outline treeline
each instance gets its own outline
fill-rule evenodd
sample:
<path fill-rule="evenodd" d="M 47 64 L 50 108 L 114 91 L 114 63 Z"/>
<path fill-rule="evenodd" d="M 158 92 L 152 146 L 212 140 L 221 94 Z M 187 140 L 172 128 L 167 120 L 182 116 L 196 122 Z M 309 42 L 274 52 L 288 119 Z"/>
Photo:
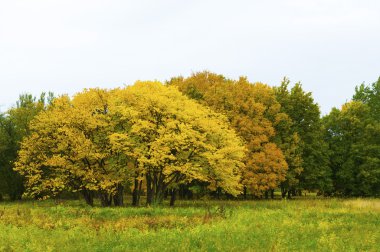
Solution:
<path fill-rule="evenodd" d="M 318 104 L 314 101 L 311 93 L 304 91 L 299 83 L 291 86 L 289 80 L 284 79 L 280 86 L 273 87 L 260 83 L 250 83 L 244 76 L 235 81 L 210 72 L 199 72 L 187 78 L 175 77 L 163 84 L 158 82 L 138 82 L 131 86 L 112 90 L 88 89 L 71 97 L 65 96 L 55 97 L 50 93 L 37 99 L 29 95 L 22 95 L 16 105 L 0 117 L 0 200 L 5 195 L 13 201 L 23 196 L 38 199 L 61 196 L 68 193 L 82 194 L 88 204 L 93 205 L 97 196 L 103 206 L 123 205 L 126 193 L 132 195 L 132 205 L 141 205 L 140 199 L 144 194 L 147 205 L 160 204 L 168 196 L 172 206 L 177 197 L 209 197 L 222 198 L 273 197 L 274 190 L 280 189 L 283 198 L 299 195 L 306 190 L 329 196 L 380 196 L 380 79 L 371 85 L 358 85 L 351 101 L 322 118 Z"/>

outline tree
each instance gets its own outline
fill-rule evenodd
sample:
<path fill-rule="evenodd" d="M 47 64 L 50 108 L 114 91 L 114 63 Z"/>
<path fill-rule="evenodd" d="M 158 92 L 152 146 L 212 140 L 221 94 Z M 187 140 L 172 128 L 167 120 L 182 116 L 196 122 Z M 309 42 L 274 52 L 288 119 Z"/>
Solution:
<path fill-rule="evenodd" d="M 352 101 L 342 106 L 342 110 L 333 109 L 329 115 L 324 118 L 326 126 L 326 138 L 330 146 L 331 152 L 330 156 L 335 190 L 338 195 L 351 196 L 374 196 L 379 195 L 380 187 L 380 171 L 378 168 L 380 164 L 380 124 L 372 118 L 372 111 L 370 107 L 360 101 Z"/>
<path fill-rule="evenodd" d="M 136 168 L 135 180 L 145 179 L 147 190 L 147 204 L 158 204 L 162 202 L 165 191 L 170 188 L 175 189 L 182 184 L 188 184 L 194 181 L 206 183 L 209 189 L 214 191 L 220 189 L 235 196 L 241 192 L 240 177 L 243 165 L 241 160 L 244 156 L 244 148 L 239 138 L 229 126 L 226 118 L 190 100 L 173 87 L 167 87 L 158 82 L 138 82 L 133 86 L 119 91 L 111 110 L 115 112 L 114 117 L 121 122 L 116 133 L 110 136 L 114 151 L 123 155 L 134 163 Z"/>
<path fill-rule="evenodd" d="M 93 205 L 93 197 L 97 192 L 103 206 L 111 205 L 112 197 L 120 194 L 123 188 L 121 184 L 127 174 L 122 170 L 123 165 L 113 159 L 108 138 L 109 131 L 112 126 L 108 112 L 108 91 L 99 89 L 90 89 L 77 94 L 71 99 L 67 96 L 63 96 L 54 100 L 47 110 L 37 115 L 30 125 L 31 134 L 22 143 L 18 161 L 15 169 L 26 178 L 27 192 L 29 196 L 44 198 L 55 196 L 64 191 L 81 192 L 88 204 Z M 115 200 L 116 205 L 123 205 L 122 196 Z"/>
<path fill-rule="evenodd" d="M 220 188 L 234 195 L 240 192 L 240 171 L 242 164 L 240 160 L 244 155 L 244 149 L 233 130 L 229 129 L 225 118 L 189 100 L 173 88 L 168 88 L 157 82 L 137 83 L 132 87 L 112 90 L 90 89 L 76 95 L 71 99 L 65 96 L 56 99 L 50 107 L 35 117 L 30 126 L 31 135 L 23 141 L 16 166 L 16 170 L 25 176 L 28 195 L 44 198 L 56 195 L 63 191 L 81 191 L 88 204 L 92 205 L 94 194 L 99 195 L 103 206 L 110 206 L 113 199 L 115 205 L 122 204 L 122 192 L 124 187 L 130 185 L 133 180 L 138 182 L 144 179 L 147 187 L 147 204 L 161 203 L 163 194 L 168 187 L 174 188 L 181 183 L 188 183 L 194 180 L 207 182 L 210 189 Z"/>
<path fill-rule="evenodd" d="M 13 107 L 4 114 L 0 116 L 0 174 L 0 180 L 2 185 L 0 187 L 0 193 L 9 195 L 11 200 L 21 199 L 24 190 L 22 178 L 19 174 L 13 171 L 13 166 L 17 156 L 17 152 L 19 149 L 21 140 L 29 134 L 29 123 L 35 115 L 44 109 L 46 104 L 50 102 L 54 97 L 52 93 L 49 93 L 47 97 L 43 92 L 38 99 L 29 94 L 20 95 L 15 107 Z"/>
<path fill-rule="evenodd" d="M 10 161 L 10 155 L 11 149 L 8 147 L 11 146 L 10 131 L 14 128 L 10 127 L 9 121 L 2 113 L 0 116 L 0 201 L 4 200 L 3 199 L 3 194 L 8 194 L 10 191 L 10 186 L 9 171 L 11 171 L 10 166 L 11 166 Z"/>
<path fill-rule="evenodd" d="M 324 193 L 331 191 L 331 172 L 328 163 L 328 147 L 323 140 L 323 130 L 321 122 L 319 106 L 315 103 L 311 93 L 303 90 L 301 84 L 297 83 L 291 88 L 289 88 L 290 81 L 285 78 L 279 87 L 275 88 L 276 97 L 281 106 L 281 111 L 287 114 L 292 122 L 287 127 L 277 128 L 284 144 L 280 145 L 287 154 L 287 160 L 290 168 L 287 176 L 287 180 L 282 185 L 283 198 L 287 192 L 294 192 L 298 189 L 318 190 Z"/>
<path fill-rule="evenodd" d="M 181 77 L 171 79 L 167 84 L 178 87 L 181 92 L 216 111 L 226 115 L 238 134 L 244 139 L 246 147 L 248 150 L 245 160 L 245 167 L 242 182 L 246 190 L 257 196 L 262 196 L 265 191 L 276 188 L 285 179 L 285 175 L 288 167 L 283 154 L 275 142 L 275 125 L 286 119 L 286 115 L 280 112 L 280 105 L 277 101 L 272 88 L 262 83 L 249 83 L 246 78 L 242 77 L 237 81 L 229 80 L 222 76 L 207 72 L 200 72 L 186 79 Z"/>
<path fill-rule="evenodd" d="M 379 76 L 378 80 L 370 85 L 365 85 L 364 83 L 360 85 L 355 88 L 355 93 L 353 97 L 354 102 L 355 101 L 360 101 L 364 103 L 365 104 L 367 104 L 371 111 L 371 115 L 374 119 L 379 121 L 380 115 L 380 78 Z"/>
<path fill-rule="evenodd" d="M 380 187 L 380 172 L 379 168 L 380 162 L 379 156 L 380 152 L 380 118 L 380 77 L 376 82 L 369 85 L 362 84 L 356 87 L 354 96 L 352 101 L 343 105 L 341 110 L 334 108 L 329 115 L 324 118 L 324 122 L 326 126 L 326 139 L 330 145 L 331 153 L 330 157 L 333 174 L 334 187 L 337 194 L 347 196 L 374 196 L 379 195 Z"/>

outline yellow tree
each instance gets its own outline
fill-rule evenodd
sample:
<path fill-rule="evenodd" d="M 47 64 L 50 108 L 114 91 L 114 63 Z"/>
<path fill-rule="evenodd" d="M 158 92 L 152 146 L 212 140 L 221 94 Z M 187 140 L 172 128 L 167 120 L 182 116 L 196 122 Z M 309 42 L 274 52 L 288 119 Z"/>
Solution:
<path fill-rule="evenodd" d="M 208 109 L 187 98 L 174 88 L 165 86 L 157 82 L 138 83 L 134 86 L 110 91 L 98 89 L 90 89 L 76 95 L 71 99 L 66 96 L 56 99 L 50 107 L 35 117 L 30 126 L 31 134 L 22 143 L 18 161 L 15 169 L 25 177 L 28 195 L 43 198 L 58 194 L 63 191 L 78 191 L 82 192 L 88 204 L 92 205 L 94 192 L 99 195 L 103 206 L 109 206 L 113 197 L 115 205 L 121 205 L 123 185 L 129 184 L 133 178 L 137 183 L 144 178 L 147 186 L 147 204 L 161 203 L 166 189 L 175 187 L 179 184 L 197 180 L 208 184 L 210 189 L 222 188 L 234 196 L 241 192 L 240 177 L 245 148 L 240 139 L 229 126 L 227 118 Z"/>
<path fill-rule="evenodd" d="M 15 169 L 26 178 L 27 193 L 32 197 L 44 198 L 56 195 L 63 191 L 81 191 L 88 204 L 92 205 L 95 191 L 100 196 L 102 205 L 107 206 L 111 204 L 111 196 L 114 196 L 115 205 L 122 205 L 122 182 L 126 180 L 127 172 L 123 169 L 124 163 L 118 162 L 117 158 L 112 153 L 108 137 L 113 126 L 108 111 L 108 102 L 109 96 L 107 90 L 95 89 L 90 89 L 77 94 L 72 100 L 66 96 L 55 99 L 50 107 L 35 117 L 30 126 L 31 134 L 22 143 Z"/>
<path fill-rule="evenodd" d="M 275 136 L 276 136 L 275 127 L 276 125 L 288 120 L 286 114 L 280 112 L 281 105 L 277 102 L 272 88 L 262 83 L 249 83 L 246 78 L 242 77 L 237 81 L 229 80 L 222 76 L 207 72 L 202 72 L 193 75 L 187 79 L 181 77 L 175 78 L 168 82 L 169 85 L 177 86 L 183 93 L 192 98 L 197 100 L 202 104 L 209 106 L 214 110 L 222 113 L 226 115 L 238 134 L 245 140 L 245 144 L 248 150 L 245 160 L 245 167 L 242 181 L 244 185 L 252 194 L 260 196 L 266 191 L 272 189 L 277 188 L 280 182 L 284 181 L 288 166 L 283 153 L 276 143 Z"/>
<path fill-rule="evenodd" d="M 137 180 L 145 177 L 147 189 L 147 205 L 154 204 L 162 202 L 165 190 L 169 188 L 176 188 L 177 185 L 189 183 L 195 180 L 205 182 L 212 191 L 220 188 L 235 196 L 241 193 L 240 175 L 243 165 L 241 161 L 244 156 L 244 147 L 241 140 L 229 126 L 227 118 L 191 100 L 183 95 L 174 87 L 167 87 L 158 82 L 137 82 L 134 86 L 119 90 L 115 94 L 110 111 L 114 119 L 119 122 L 118 131 L 110 136 L 114 153 L 124 155 L 126 159 L 134 162 Z"/>

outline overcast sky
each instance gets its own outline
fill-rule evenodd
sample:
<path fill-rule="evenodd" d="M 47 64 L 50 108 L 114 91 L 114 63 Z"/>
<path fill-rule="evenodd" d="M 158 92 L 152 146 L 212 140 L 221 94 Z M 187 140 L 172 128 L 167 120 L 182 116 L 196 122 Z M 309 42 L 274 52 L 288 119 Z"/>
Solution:
<path fill-rule="evenodd" d="M 130 84 L 139 79 L 143 80 L 152 79 L 164 80 L 177 75 L 187 76 L 196 71 L 208 70 L 233 78 L 243 75 L 253 82 L 258 81 L 277 86 L 285 75 L 293 82 L 301 81 L 305 90 L 313 92 L 315 100 L 320 104 L 323 113 L 328 113 L 333 106 L 340 106 L 352 96 L 355 86 L 363 82 L 372 83 L 380 76 L 380 0 L 252 0 L 248 1 L 196 0 L 137 0 L 133 1 L 63 0 L 0 0 L 0 110 L 4 111 L 17 100 L 18 94 L 28 92 L 36 95 L 43 91 L 52 91 L 58 94 L 67 93 L 72 94 L 86 87 L 105 87 L 110 88 Z"/>

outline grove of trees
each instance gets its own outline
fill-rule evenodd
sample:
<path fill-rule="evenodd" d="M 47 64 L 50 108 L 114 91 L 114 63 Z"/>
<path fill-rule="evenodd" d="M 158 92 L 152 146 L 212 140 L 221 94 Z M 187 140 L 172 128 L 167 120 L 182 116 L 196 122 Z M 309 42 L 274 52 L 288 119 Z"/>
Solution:
<path fill-rule="evenodd" d="M 156 81 L 137 82 L 131 86 L 114 89 L 87 89 L 71 97 L 65 95 L 56 97 L 52 94 L 42 94 L 38 99 L 28 94 L 21 95 L 15 106 L 0 115 L 0 199 L 18 200 L 23 197 L 37 199 L 56 198 L 66 194 L 83 196 L 87 204 L 92 205 L 97 197 L 103 206 L 121 206 L 125 204 L 124 195 L 131 195 L 131 204 L 136 206 L 142 204 L 141 197 L 146 199 L 145 205 L 161 204 L 168 197 L 172 206 L 177 198 L 207 197 L 224 198 L 273 197 L 275 190 L 281 191 L 281 196 L 290 198 L 308 190 L 330 196 L 380 196 L 380 80 L 370 85 L 361 84 L 357 87 L 351 101 L 343 105 L 341 109 L 335 108 L 328 115 L 321 117 L 321 112 L 311 93 L 304 91 L 300 82 L 292 86 L 286 77 L 279 86 L 272 87 L 262 83 L 250 83 L 244 76 L 235 81 L 211 72 L 199 72 L 187 78 L 175 77 L 163 84 Z"/>

